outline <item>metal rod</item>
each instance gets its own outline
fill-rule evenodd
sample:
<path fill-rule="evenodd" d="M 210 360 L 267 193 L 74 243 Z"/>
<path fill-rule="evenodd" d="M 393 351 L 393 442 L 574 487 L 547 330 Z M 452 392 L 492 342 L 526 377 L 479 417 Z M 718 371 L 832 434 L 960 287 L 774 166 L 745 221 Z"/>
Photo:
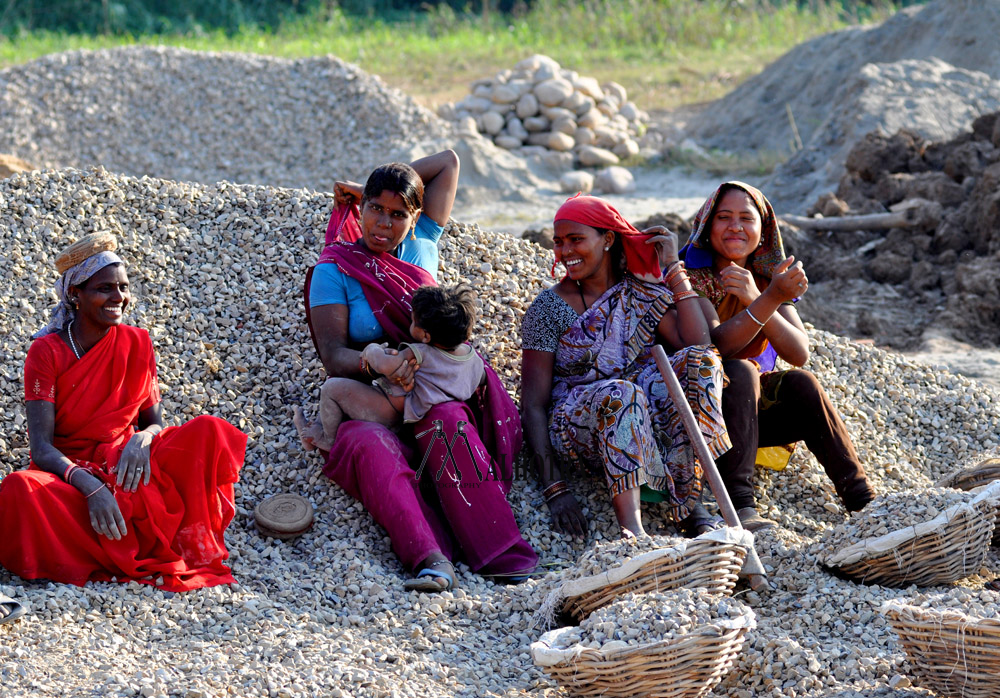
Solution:
<path fill-rule="evenodd" d="M 707 480 L 719 506 L 720 512 L 727 525 L 742 529 L 742 525 L 733 505 L 693 413 L 663 348 L 659 345 L 654 345 L 652 349 L 653 356 L 668 392 L 679 414 L 700 461 Z M 751 588 L 758 591 L 770 588 L 763 565 L 756 552 L 755 548 L 751 545 L 748 551 L 743 570 L 747 576 Z"/>

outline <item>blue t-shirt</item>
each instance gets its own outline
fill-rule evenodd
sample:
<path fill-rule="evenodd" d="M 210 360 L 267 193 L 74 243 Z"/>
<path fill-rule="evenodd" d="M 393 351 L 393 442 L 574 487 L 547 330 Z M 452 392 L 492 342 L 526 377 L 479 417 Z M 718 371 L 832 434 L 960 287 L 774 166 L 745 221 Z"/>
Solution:
<path fill-rule="evenodd" d="M 317 265 L 314 271 L 310 288 L 309 304 L 311 308 L 333 304 L 347 305 L 349 313 L 348 335 L 351 342 L 372 342 L 386 334 L 375 318 L 367 302 L 360 282 L 343 274 L 334 262 Z M 416 239 L 411 239 L 408 232 L 396 249 L 398 258 L 421 267 L 430 273 L 436 281 L 439 259 L 437 244 L 444 229 L 428 216 L 420 215 L 417 220 L 414 233 Z"/>

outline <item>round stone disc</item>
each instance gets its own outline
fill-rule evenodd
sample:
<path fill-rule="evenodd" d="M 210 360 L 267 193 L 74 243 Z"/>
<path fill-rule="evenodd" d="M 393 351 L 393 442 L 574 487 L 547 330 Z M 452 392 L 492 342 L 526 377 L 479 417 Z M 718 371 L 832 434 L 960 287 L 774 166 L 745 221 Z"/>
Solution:
<path fill-rule="evenodd" d="M 281 537 L 289 535 L 293 536 L 303 533 L 311 527 L 313 520 L 313 507 L 307 499 L 299 495 L 287 493 L 272 496 L 259 503 L 254 511 L 255 521 L 259 530 L 266 535 Z"/>

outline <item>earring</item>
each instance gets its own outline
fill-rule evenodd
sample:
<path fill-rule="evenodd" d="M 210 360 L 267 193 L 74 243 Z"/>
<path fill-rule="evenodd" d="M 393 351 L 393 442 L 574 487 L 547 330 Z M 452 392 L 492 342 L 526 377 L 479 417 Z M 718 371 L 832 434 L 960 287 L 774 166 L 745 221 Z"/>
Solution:
<path fill-rule="evenodd" d="M 606 246 L 603 248 L 605 252 L 610 250 L 610 246 Z"/>
<path fill-rule="evenodd" d="M 410 239 L 412 240 L 416 240 L 415 233 L 415 227 L 414 225 L 411 229 L 410 234 Z"/>

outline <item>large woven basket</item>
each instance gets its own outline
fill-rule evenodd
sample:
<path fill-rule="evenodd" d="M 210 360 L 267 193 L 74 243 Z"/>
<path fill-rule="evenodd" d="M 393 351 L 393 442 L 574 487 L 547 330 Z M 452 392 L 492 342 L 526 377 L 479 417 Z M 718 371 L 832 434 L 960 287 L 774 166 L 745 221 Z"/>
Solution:
<path fill-rule="evenodd" d="M 699 698 L 709 692 L 730 670 L 743 645 L 747 631 L 755 627 L 755 615 L 748 606 L 741 617 L 703 626 L 676 639 L 627 647 L 606 652 L 582 647 L 558 650 L 559 634 L 574 630 L 571 626 L 547 632 L 531 646 L 532 657 L 554 680 L 573 695 L 630 698 L 637 696 L 656 698 Z"/>
<path fill-rule="evenodd" d="M 972 501 L 951 506 L 929 522 L 862 541 L 826 557 L 824 564 L 833 571 L 862 583 L 898 587 L 911 585 L 929 586 L 954 582 L 978 572 L 986 558 L 995 526 L 997 501 L 1000 496 L 1000 481 L 983 488 Z"/>
<path fill-rule="evenodd" d="M 937 611 L 894 601 L 883 604 L 882 611 L 899 637 L 914 675 L 922 685 L 943 696 L 962 698 L 1000 698 L 1000 620 L 975 618 L 955 611 Z"/>
<path fill-rule="evenodd" d="M 747 554 L 747 548 L 735 542 L 705 538 L 692 540 L 682 549 L 666 549 L 637 556 L 628 567 L 623 566 L 599 575 L 595 582 L 600 582 L 600 586 L 565 598 L 562 609 L 579 622 L 596 610 L 610 604 L 618 597 L 628 593 L 645 593 L 680 588 L 703 588 L 714 594 L 731 594 Z"/>
<path fill-rule="evenodd" d="M 989 457 L 970 467 L 964 468 L 940 480 L 935 486 L 944 487 L 949 487 L 966 491 L 970 491 L 1000 479 L 1000 458 L 994 457 Z M 992 544 L 996 546 L 1000 545 L 1000 525 L 995 529 Z M 997 512 L 998 522 L 1000 522 L 1000 508 Z"/>

